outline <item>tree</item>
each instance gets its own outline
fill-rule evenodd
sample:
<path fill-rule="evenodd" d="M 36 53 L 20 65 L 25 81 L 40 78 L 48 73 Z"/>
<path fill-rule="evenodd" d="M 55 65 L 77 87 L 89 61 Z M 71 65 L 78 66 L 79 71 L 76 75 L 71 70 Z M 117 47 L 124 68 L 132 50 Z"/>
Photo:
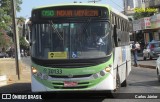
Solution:
<path fill-rule="evenodd" d="M 11 6 L 12 8 L 11 4 L 11 0 L 0 0 L 0 47 L 7 47 L 6 43 L 7 45 L 7 40 L 4 40 L 4 36 L 6 36 L 6 32 L 10 32 L 12 27 L 12 10 Z M 21 9 L 20 6 L 21 3 L 22 5 L 22 0 L 16 0 L 16 9 L 18 13 Z"/>
<path fill-rule="evenodd" d="M 6 47 L 9 47 L 12 43 L 10 38 L 5 32 L 1 32 L 0 35 L 0 47 L 1 49 L 0 50 L 4 49 L 6 49 Z M 4 51 L 6 50 L 2 50 Z"/>
<path fill-rule="evenodd" d="M 20 48 L 27 50 L 29 48 L 29 44 L 26 42 L 24 37 L 22 36 L 21 36 L 19 41 L 20 43 Z"/>
<path fill-rule="evenodd" d="M 134 21 L 135 20 L 145 17 L 149 17 L 153 15 L 153 13 L 151 12 L 135 12 L 133 16 L 134 17 Z"/>
<path fill-rule="evenodd" d="M 19 37 L 20 39 L 19 40 L 20 48 L 27 50 L 29 46 L 30 45 L 26 42 L 25 38 L 24 34 L 25 36 L 24 31 L 27 29 L 23 28 L 25 23 L 25 18 L 21 17 L 20 17 L 18 18 L 17 19 L 17 25 L 20 25 L 18 27 L 19 33 Z"/>
<path fill-rule="evenodd" d="M 5 30 L 9 30 L 10 25 L 11 27 L 12 21 L 12 11 L 11 4 L 11 0 L 0 0 L 0 27 L 2 31 L 2 29 Z M 22 4 L 22 0 L 16 0 L 16 9 L 18 13 L 21 9 L 20 4 Z"/>
<path fill-rule="evenodd" d="M 24 17 L 21 17 L 17 18 L 17 24 L 25 23 L 25 18 Z"/>

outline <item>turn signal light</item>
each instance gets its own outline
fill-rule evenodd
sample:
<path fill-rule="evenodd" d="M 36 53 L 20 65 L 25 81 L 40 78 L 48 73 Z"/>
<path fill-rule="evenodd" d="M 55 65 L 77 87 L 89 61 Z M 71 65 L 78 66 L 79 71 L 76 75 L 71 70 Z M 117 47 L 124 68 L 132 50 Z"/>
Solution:
<path fill-rule="evenodd" d="M 37 73 L 37 69 L 34 67 L 32 67 L 32 73 L 35 74 Z"/>
<path fill-rule="evenodd" d="M 106 67 L 105 70 L 106 72 L 110 72 L 111 70 L 111 68 L 110 67 Z"/>

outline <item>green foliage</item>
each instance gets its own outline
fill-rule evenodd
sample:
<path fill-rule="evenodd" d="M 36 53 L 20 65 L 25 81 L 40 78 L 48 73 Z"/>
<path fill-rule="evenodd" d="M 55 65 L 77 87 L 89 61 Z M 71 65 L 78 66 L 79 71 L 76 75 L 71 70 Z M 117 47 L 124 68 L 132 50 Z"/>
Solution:
<path fill-rule="evenodd" d="M 10 32 L 12 25 L 12 11 L 13 9 L 11 3 L 12 0 L 0 0 L 0 47 L 7 47 L 10 42 L 5 39 L 4 38 L 4 33 L 6 32 Z M 16 9 L 18 13 L 21 9 L 20 4 L 22 4 L 22 0 L 16 0 Z"/>
<path fill-rule="evenodd" d="M 6 48 L 10 46 L 11 43 L 12 45 L 12 42 L 6 38 L 4 34 L 0 33 L 0 47 L 5 49 Z"/>
<path fill-rule="evenodd" d="M 149 17 L 153 15 L 153 13 L 151 12 L 135 12 L 133 16 L 134 18 L 134 20 L 141 19 L 139 18 Z"/>
<path fill-rule="evenodd" d="M 3 37 L 2 33 L 0 36 L 0 45 L 1 47 L 8 46 L 5 44 L 7 44 L 4 38 Z"/>
<path fill-rule="evenodd" d="M 7 30 L 9 30 L 12 23 L 12 16 L 11 18 L 13 8 L 10 7 L 12 7 L 11 4 L 11 0 L 0 0 L 0 29 Z M 20 9 L 21 11 L 20 4 L 22 4 L 22 0 L 16 0 L 16 9 L 19 13 Z"/>
<path fill-rule="evenodd" d="M 25 18 L 24 17 L 20 17 L 18 18 L 17 18 L 19 22 L 24 22 L 25 20 Z"/>
<path fill-rule="evenodd" d="M 26 48 L 30 45 L 26 42 L 24 37 L 20 37 L 20 38 L 19 42 L 21 47 Z"/>
<path fill-rule="evenodd" d="M 16 9 L 19 13 L 21 9 L 20 4 L 22 4 L 22 0 L 16 0 Z"/>

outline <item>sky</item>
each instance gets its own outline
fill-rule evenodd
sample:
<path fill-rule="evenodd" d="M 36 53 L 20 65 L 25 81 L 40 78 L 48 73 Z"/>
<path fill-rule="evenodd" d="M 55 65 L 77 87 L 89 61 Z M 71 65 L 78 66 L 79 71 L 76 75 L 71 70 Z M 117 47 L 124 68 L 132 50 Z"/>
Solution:
<path fill-rule="evenodd" d="M 31 16 L 31 12 L 32 8 L 39 6 L 49 5 L 54 4 L 52 5 L 56 4 L 69 3 L 73 3 L 75 1 L 79 2 L 86 3 L 89 1 L 94 1 L 92 0 L 22 0 L 23 3 L 19 6 L 21 6 L 21 11 L 16 13 L 17 17 L 21 17 L 28 18 Z M 119 11 L 122 11 L 123 9 L 123 0 L 100 0 L 101 1 L 97 3 L 107 4 L 111 6 Z M 97 0 L 95 0 L 97 1 L 99 0 Z"/>

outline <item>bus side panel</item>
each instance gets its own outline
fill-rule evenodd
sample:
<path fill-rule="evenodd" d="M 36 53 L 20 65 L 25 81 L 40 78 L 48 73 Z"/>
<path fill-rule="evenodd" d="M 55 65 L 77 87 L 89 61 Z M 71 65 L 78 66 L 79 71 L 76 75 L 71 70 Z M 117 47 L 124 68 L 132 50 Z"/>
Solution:
<path fill-rule="evenodd" d="M 127 66 L 127 74 L 128 76 L 131 70 L 131 62 L 130 58 L 131 60 L 130 50 L 129 46 L 124 46 L 120 47 L 116 47 L 115 49 L 114 56 L 114 66 L 113 64 L 114 68 L 113 67 L 114 71 L 114 77 L 116 77 L 116 75 L 117 69 L 120 77 L 120 82 L 122 83 L 126 78 L 126 64 Z M 126 63 L 127 61 L 127 65 Z M 116 85 L 115 83 L 114 85 Z"/>
<path fill-rule="evenodd" d="M 127 50 L 127 76 L 130 74 L 131 70 L 131 53 L 130 46 L 126 46 Z"/>

